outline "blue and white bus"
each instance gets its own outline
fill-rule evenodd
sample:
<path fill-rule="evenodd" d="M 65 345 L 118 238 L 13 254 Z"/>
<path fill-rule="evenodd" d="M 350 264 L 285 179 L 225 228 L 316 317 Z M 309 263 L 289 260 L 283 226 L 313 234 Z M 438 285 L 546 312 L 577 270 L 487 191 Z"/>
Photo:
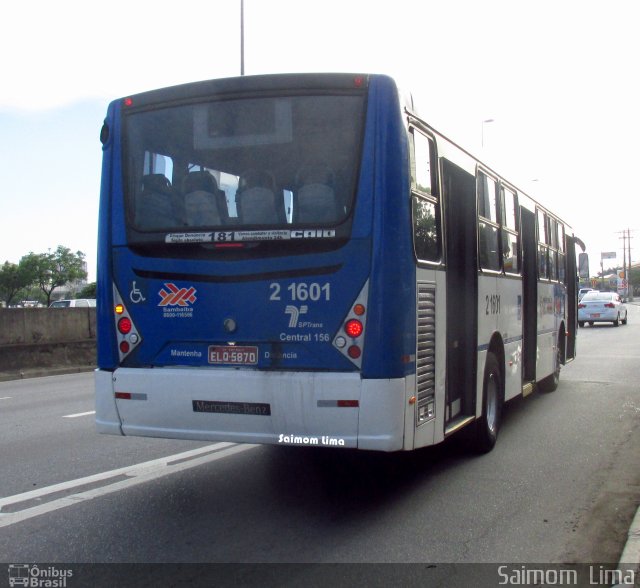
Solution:
<path fill-rule="evenodd" d="M 495 443 L 504 402 L 541 388 L 555 389 L 562 365 L 574 358 L 576 349 L 576 240 L 567 223 L 430 126 L 389 77 L 379 75 L 297 74 L 220 79 L 156 90 L 112 102 L 101 133 L 103 156 L 99 230 L 97 424 L 101 433 L 250 443 L 322 445 L 385 451 L 410 450 L 440 442 L 457 431 L 466 430 L 475 449 L 488 452 Z"/>

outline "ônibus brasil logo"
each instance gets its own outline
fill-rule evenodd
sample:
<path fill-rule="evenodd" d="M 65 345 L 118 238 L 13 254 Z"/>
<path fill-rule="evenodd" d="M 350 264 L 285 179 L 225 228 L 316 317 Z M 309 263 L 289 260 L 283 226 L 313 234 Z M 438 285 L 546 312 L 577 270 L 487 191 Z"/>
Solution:
<path fill-rule="evenodd" d="M 10 564 L 8 568 L 10 588 L 23 586 L 37 588 L 68 588 L 67 580 L 73 576 L 73 571 L 70 569 L 63 569 L 52 566 L 43 567 L 37 564 Z"/>
<path fill-rule="evenodd" d="M 163 288 L 159 290 L 160 301 L 157 305 L 163 309 L 163 318 L 193 318 L 193 304 L 197 301 L 196 290 L 193 286 L 187 287 L 179 287 L 172 283 L 165 283 Z"/>

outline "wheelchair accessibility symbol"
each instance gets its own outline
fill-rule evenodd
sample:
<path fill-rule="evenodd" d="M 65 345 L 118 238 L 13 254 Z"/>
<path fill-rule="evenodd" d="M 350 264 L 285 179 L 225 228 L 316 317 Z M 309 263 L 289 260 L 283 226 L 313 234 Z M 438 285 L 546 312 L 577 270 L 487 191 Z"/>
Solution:
<path fill-rule="evenodd" d="M 139 288 L 137 288 L 135 280 L 133 281 L 131 290 L 130 295 L 130 300 L 135 304 L 146 301 L 146 299 Z"/>

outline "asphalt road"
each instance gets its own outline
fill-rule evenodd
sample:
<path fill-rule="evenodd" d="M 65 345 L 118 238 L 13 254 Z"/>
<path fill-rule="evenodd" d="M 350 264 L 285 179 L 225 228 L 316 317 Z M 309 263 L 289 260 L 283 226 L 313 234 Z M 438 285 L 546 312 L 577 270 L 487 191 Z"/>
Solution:
<path fill-rule="evenodd" d="M 252 446 L 101 436 L 94 433 L 92 373 L 0 383 L 0 562 L 101 563 L 122 562 L 286 562 L 299 563 L 358 562 L 418 563 L 507 562 L 528 563 L 617 562 L 640 495 L 640 308 L 632 306 L 626 327 L 598 326 L 579 330 L 578 359 L 563 369 L 557 392 L 537 394 L 509 403 L 495 451 L 480 457 L 469 456 L 456 441 L 410 454 L 387 455 L 335 450 Z M 303 568 L 294 575 L 294 586 L 305 574 Z"/>

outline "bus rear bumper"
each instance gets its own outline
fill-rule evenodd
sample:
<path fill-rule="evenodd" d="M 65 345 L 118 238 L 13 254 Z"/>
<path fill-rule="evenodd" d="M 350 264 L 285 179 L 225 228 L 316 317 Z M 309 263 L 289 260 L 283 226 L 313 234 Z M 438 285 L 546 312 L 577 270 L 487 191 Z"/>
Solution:
<path fill-rule="evenodd" d="M 282 445 L 311 445 L 356 448 L 383 451 L 403 450 L 404 440 L 405 379 L 363 380 L 358 374 L 299 372 L 269 372 L 253 370 L 181 368 L 120 368 L 113 372 L 96 370 L 96 423 L 98 432 L 108 434 Z"/>

